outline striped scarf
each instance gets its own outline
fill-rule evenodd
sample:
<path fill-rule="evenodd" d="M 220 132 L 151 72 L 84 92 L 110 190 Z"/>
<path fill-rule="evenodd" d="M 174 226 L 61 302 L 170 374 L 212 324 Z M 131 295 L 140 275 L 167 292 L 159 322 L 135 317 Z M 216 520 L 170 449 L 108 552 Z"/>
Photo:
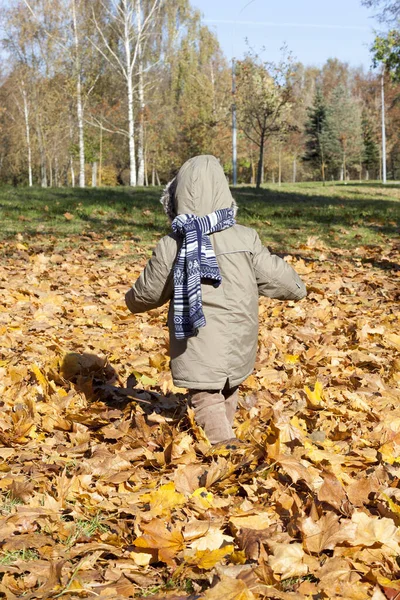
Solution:
<path fill-rule="evenodd" d="M 211 281 L 214 287 L 218 287 L 222 280 L 218 265 L 212 245 L 208 235 L 226 229 L 235 225 L 234 213 L 233 209 L 221 209 L 203 217 L 187 214 L 178 215 L 172 223 L 172 229 L 179 236 L 184 239 L 174 267 L 174 320 L 175 338 L 184 339 L 198 335 L 198 329 L 206 325 L 206 320 L 203 312 L 202 303 L 201 280 Z"/>

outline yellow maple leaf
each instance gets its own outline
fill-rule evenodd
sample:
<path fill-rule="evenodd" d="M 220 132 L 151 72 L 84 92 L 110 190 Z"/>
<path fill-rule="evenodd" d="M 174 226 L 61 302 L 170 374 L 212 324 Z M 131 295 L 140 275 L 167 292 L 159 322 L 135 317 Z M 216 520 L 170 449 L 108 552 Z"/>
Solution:
<path fill-rule="evenodd" d="M 186 558 L 187 565 L 188 564 L 194 565 L 201 569 L 208 570 L 212 569 L 213 567 L 227 556 L 232 554 L 234 550 L 234 545 L 227 545 L 221 548 L 212 550 L 197 550 L 195 554 Z"/>
<path fill-rule="evenodd" d="M 207 509 L 212 507 L 214 498 L 213 494 L 207 490 L 207 488 L 202 487 L 197 489 L 191 494 L 190 498 L 195 500 L 196 505 L 202 508 Z"/>
<path fill-rule="evenodd" d="M 307 396 L 307 403 L 309 407 L 315 409 L 319 409 L 323 407 L 323 401 L 322 394 L 323 388 L 322 383 L 317 381 L 314 386 L 314 390 L 312 390 L 307 386 L 304 387 L 304 390 Z"/>
<path fill-rule="evenodd" d="M 44 393 L 48 392 L 49 388 L 49 383 L 47 379 L 40 369 L 36 364 L 31 365 L 31 370 L 35 377 L 37 382 L 41 386 Z"/>
<path fill-rule="evenodd" d="M 299 362 L 299 355 L 295 355 L 287 354 L 285 356 L 285 362 L 288 364 L 295 364 Z"/>
<path fill-rule="evenodd" d="M 150 504 L 150 513 L 155 516 L 165 515 L 169 514 L 172 509 L 185 504 L 186 500 L 185 496 L 175 490 L 175 484 L 172 482 L 161 486 L 153 492 L 143 494 L 140 498 L 141 501 Z"/>

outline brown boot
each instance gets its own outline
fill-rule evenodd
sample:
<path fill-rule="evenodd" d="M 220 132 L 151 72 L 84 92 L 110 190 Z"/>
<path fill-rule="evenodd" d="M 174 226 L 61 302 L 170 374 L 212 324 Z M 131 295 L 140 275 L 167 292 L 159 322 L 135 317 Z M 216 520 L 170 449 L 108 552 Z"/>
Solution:
<path fill-rule="evenodd" d="M 238 387 L 229 389 L 225 388 L 222 392 L 225 398 L 225 406 L 226 414 L 228 421 L 232 428 L 234 421 L 234 419 L 237 408 L 239 396 Z"/>
<path fill-rule="evenodd" d="M 225 397 L 221 392 L 215 391 L 203 391 L 191 390 L 190 404 L 194 410 L 197 423 L 203 428 L 205 433 L 211 444 L 216 444 L 234 438 L 234 433 L 226 412 L 226 402 Z"/>

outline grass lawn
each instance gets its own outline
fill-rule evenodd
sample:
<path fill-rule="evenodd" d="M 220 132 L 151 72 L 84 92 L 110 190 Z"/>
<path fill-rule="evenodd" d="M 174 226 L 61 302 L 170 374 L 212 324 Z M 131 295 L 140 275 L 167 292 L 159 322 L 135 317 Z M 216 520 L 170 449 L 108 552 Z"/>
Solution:
<path fill-rule="evenodd" d="M 240 208 L 238 219 L 240 223 L 256 228 L 267 245 L 280 252 L 292 252 L 307 241 L 310 236 L 316 236 L 329 247 L 350 249 L 365 245 L 385 245 L 385 240 L 397 236 L 400 217 L 400 185 L 384 185 L 371 182 L 360 184 L 351 182 L 347 184 L 331 184 L 324 186 L 312 183 L 269 185 L 258 191 L 251 187 L 238 187 L 232 190 Z M 35 237 L 44 241 L 49 237 L 61 248 L 78 236 L 90 233 L 113 239 L 133 239 L 143 246 L 153 243 L 158 236 L 169 232 L 168 223 L 158 202 L 160 188 L 140 188 L 136 189 L 118 188 L 75 189 L 65 188 L 50 189 L 2 187 L 0 191 L 0 239 L 12 238 L 19 233 L 26 237 Z"/>

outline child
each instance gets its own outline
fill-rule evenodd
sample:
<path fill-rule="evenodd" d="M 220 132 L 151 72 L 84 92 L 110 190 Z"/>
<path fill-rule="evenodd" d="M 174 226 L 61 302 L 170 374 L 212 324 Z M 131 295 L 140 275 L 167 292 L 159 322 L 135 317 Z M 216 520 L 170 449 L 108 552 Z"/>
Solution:
<path fill-rule="evenodd" d="M 165 211 L 172 222 L 173 233 L 164 237 L 159 243 L 140 277 L 126 295 L 126 303 L 131 312 L 138 313 L 153 309 L 170 301 L 168 322 L 170 334 L 170 349 L 172 376 L 176 386 L 189 389 L 191 403 L 198 423 L 203 429 L 212 444 L 234 439 L 233 422 L 238 399 L 238 387 L 252 372 L 256 358 L 258 331 L 258 296 L 298 301 L 307 295 L 305 285 L 290 265 L 267 250 L 262 244 L 256 231 L 235 223 L 237 207 L 231 195 L 225 175 L 217 159 L 212 156 L 197 156 L 187 161 L 181 168 L 177 176 L 167 187 L 161 200 Z"/>

